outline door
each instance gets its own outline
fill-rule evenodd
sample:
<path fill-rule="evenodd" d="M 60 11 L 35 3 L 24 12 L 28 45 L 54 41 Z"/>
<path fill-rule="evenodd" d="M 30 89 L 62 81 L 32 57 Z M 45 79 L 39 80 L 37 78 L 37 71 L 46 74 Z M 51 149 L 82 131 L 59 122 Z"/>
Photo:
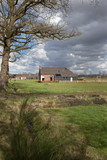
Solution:
<path fill-rule="evenodd" d="M 50 75 L 50 81 L 54 80 L 53 79 L 52 75 L 51 77 Z"/>

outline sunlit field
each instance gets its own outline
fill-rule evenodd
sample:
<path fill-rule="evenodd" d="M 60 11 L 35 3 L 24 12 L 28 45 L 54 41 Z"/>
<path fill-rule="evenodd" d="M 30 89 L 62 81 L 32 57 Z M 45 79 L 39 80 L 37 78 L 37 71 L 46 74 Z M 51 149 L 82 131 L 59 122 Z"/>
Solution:
<path fill-rule="evenodd" d="M 39 83 L 36 81 L 30 80 L 26 80 L 24 81 L 10 81 L 9 87 L 8 90 L 9 93 L 15 92 L 20 94 L 21 93 L 30 94 L 28 93 L 35 94 L 67 94 L 84 93 L 95 93 L 99 94 L 97 93 L 107 94 L 107 82 L 67 82 L 51 83 Z"/>

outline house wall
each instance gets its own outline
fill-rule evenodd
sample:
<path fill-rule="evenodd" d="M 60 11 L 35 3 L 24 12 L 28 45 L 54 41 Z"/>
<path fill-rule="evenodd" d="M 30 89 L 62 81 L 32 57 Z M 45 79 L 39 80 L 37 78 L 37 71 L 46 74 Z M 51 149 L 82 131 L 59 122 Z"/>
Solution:
<path fill-rule="evenodd" d="M 56 80 L 55 79 L 55 76 L 53 75 L 41 75 L 41 80 L 41 81 L 51 81 L 50 78 L 51 77 L 52 77 L 52 81 Z M 43 80 L 42 79 L 43 77 L 45 79 Z"/>
<path fill-rule="evenodd" d="M 20 80 L 20 77 L 15 77 L 15 80 Z"/>
<path fill-rule="evenodd" d="M 62 81 L 70 81 L 70 77 L 65 77 L 59 76 L 55 76 L 55 80 Z"/>
<path fill-rule="evenodd" d="M 59 81 L 72 81 L 70 82 L 75 81 L 77 80 L 77 77 L 65 77 L 53 75 L 41 75 L 40 77 L 40 81 L 56 81 L 54 80 Z M 49 78 L 52 77 L 52 80 Z"/>
<path fill-rule="evenodd" d="M 59 76 L 55 76 L 55 80 L 62 81 L 72 81 L 70 82 L 75 81 L 77 80 L 77 77 L 65 77 Z"/>

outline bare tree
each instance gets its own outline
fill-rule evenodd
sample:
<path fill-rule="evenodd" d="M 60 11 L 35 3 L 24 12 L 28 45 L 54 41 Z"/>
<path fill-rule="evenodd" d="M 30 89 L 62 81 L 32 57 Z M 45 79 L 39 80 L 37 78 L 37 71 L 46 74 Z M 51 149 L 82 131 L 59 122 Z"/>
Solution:
<path fill-rule="evenodd" d="M 9 60 L 14 61 L 15 61 L 18 56 L 21 56 L 26 49 L 30 49 L 34 40 L 42 39 L 47 38 L 53 39 L 56 38 L 60 40 L 71 37 L 75 36 L 78 34 L 76 30 L 72 30 L 71 32 L 67 32 L 64 25 L 58 24 L 54 25 L 56 24 L 49 23 L 49 17 L 58 12 L 66 13 L 68 8 L 69 8 L 69 0 L 0 0 L 0 44 L 3 48 L 3 52 L 0 53 L 0 56 L 2 56 L 1 72 L 0 85 L 0 89 L 5 90 L 6 90 L 7 86 L 8 86 L 9 70 Z"/>

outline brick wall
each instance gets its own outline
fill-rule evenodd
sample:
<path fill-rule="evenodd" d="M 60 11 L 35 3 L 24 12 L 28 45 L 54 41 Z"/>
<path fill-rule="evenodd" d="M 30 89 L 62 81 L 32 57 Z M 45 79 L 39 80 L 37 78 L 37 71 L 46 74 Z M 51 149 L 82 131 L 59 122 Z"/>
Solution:
<path fill-rule="evenodd" d="M 44 81 L 51 81 L 50 78 L 51 77 L 52 77 L 52 81 L 56 80 L 55 79 L 55 76 L 53 75 L 41 75 L 44 76 Z"/>

